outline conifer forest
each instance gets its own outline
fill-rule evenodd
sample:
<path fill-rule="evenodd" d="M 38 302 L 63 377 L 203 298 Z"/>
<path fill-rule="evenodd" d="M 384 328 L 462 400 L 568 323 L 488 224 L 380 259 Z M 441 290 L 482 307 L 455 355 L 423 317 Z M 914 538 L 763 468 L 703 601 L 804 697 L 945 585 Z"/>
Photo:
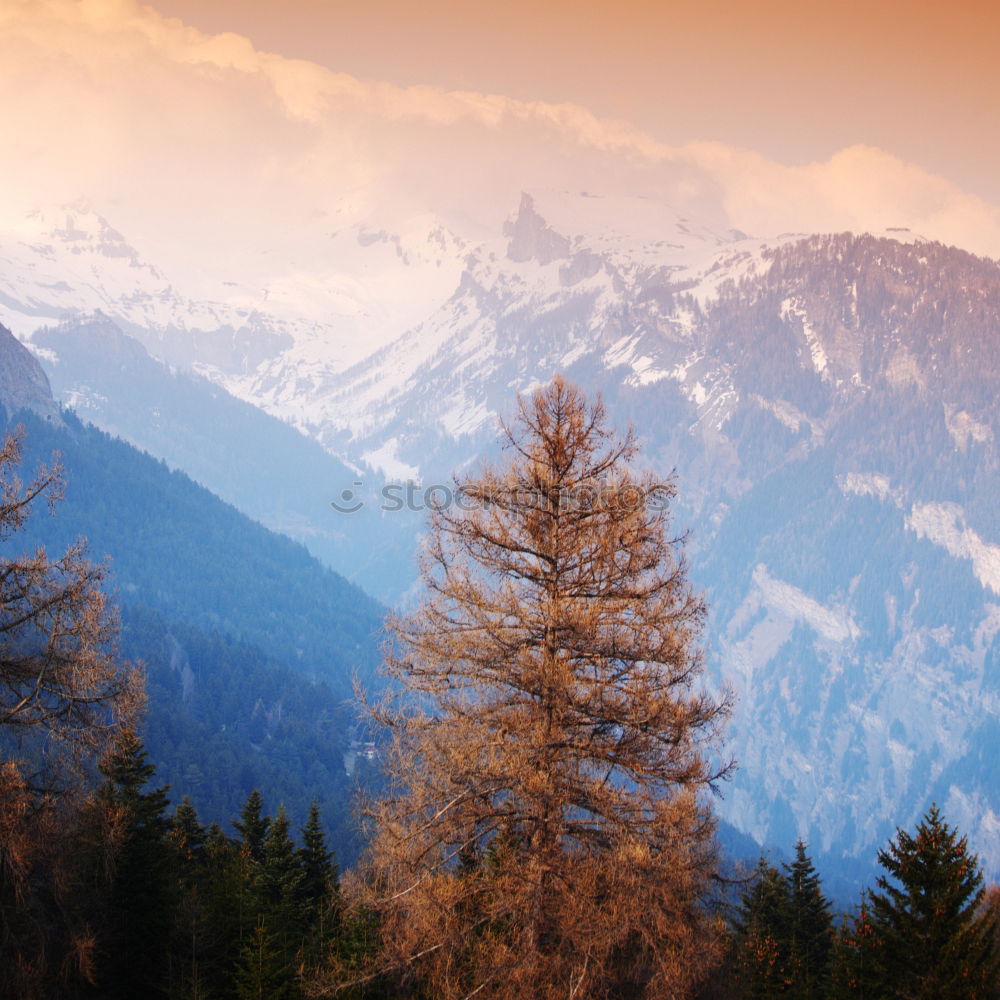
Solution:
<path fill-rule="evenodd" d="M 149 656 L 166 641 L 154 608 L 121 607 L 108 595 L 109 564 L 93 561 L 82 537 L 60 552 L 27 546 L 29 519 L 58 506 L 70 475 L 57 458 L 25 471 L 31 425 L 9 432 L 0 457 L 2 483 L 0 599 L 0 996 L 33 998 L 419 998 L 423 1000 L 599 998 L 740 998 L 988 1000 L 1000 996 L 1000 889 L 990 885 L 966 835 L 931 801 L 913 828 L 898 827 L 872 860 L 876 875 L 850 899 L 832 898 L 804 840 L 754 856 L 723 845 L 714 804 L 739 766 L 726 747 L 726 725 L 735 708 L 731 692 L 706 683 L 704 655 L 707 603 L 690 581 L 684 531 L 675 524 L 676 482 L 641 465 L 636 433 L 613 428 L 603 404 L 558 374 L 547 385 L 515 398 L 503 428 L 503 451 L 455 483 L 462 502 L 430 509 L 417 600 L 387 618 L 380 667 L 355 680 L 356 720 L 346 723 L 342 701 L 315 683 L 309 698 L 329 715 L 315 718 L 286 695 L 311 743 L 287 737 L 290 748 L 322 743 L 324 729 L 353 732 L 350 781 L 336 760 L 310 773 L 289 756 L 294 782 L 266 772 L 279 797 L 254 786 L 234 803 L 206 772 L 239 762 L 211 760 L 210 726 L 185 730 L 203 774 L 177 773 L 195 795 L 178 795 L 151 759 L 148 738 L 162 754 L 171 722 L 150 707 L 150 693 L 190 663 L 148 667 L 123 649 Z M 208 630 L 217 657 L 239 660 L 241 647 Z M 246 737 L 246 755 L 269 737 L 263 717 Z"/>

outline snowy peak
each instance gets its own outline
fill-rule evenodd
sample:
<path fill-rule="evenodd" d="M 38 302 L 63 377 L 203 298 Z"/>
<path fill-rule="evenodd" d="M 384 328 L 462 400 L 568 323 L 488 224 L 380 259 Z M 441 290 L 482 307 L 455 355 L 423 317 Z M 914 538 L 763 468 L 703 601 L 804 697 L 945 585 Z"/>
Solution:
<path fill-rule="evenodd" d="M 552 230 L 535 210 L 533 198 L 528 193 L 523 193 L 516 217 L 504 225 L 504 235 L 510 239 L 507 249 L 507 259 L 517 262 L 536 260 L 544 266 L 556 260 L 565 259 L 570 253 L 570 239 Z"/>
<path fill-rule="evenodd" d="M 142 266 L 138 251 L 128 243 L 123 235 L 116 230 L 87 203 L 77 203 L 66 207 L 57 215 L 50 216 L 41 212 L 34 213 L 29 219 L 37 221 L 44 237 L 76 254 L 88 254 L 111 258 L 125 259 L 135 266 Z M 155 270 L 151 269 L 151 273 L 157 277 Z"/>
<path fill-rule="evenodd" d="M 517 262 L 534 260 L 543 265 L 556 260 L 564 260 L 580 254 L 598 255 L 619 269 L 666 267 L 677 269 L 702 267 L 710 256 L 724 246 L 747 239 L 743 233 L 731 233 L 723 236 L 677 213 L 671 206 L 653 199 L 546 190 L 532 194 L 522 193 L 518 212 L 505 224 L 504 235 L 509 238 L 507 258 Z"/>

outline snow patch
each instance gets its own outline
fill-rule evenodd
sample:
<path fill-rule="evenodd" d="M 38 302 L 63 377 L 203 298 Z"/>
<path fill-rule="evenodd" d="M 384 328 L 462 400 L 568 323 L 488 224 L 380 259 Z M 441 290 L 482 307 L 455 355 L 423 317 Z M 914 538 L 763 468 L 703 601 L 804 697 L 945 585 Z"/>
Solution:
<path fill-rule="evenodd" d="M 1000 594 L 1000 546 L 986 542 L 967 525 L 964 509 L 957 503 L 914 503 L 910 516 L 906 519 L 906 527 L 915 532 L 918 536 L 944 548 L 954 557 L 972 560 L 974 574 L 982 585 L 989 588 L 996 594 Z"/>
<path fill-rule="evenodd" d="M 446 433 L 454 438 L 473 433 L 493 419 L 495 415 L 482 401 L 475 403 L 467 399 L 462 399 L 441 414 L 440 421 Z"/>
<path fill-rule="evenodd" d="M 810 355 L 814 371 L 822 376 L 827 377 L 828 359 L 818 336 L 808 320 L 808 316 L 804 308 L 793 299 L 787 298 L 781 303 L 781 315 L 784 320 L 795 318 L 800 322 L 803 333 Z"/>
<path fill-rule="evenodd" d="M 873 496 L 883 501 L 892 501 L 898 503 L 899 501 L 891 487 L 888 477 L 877 473 L 866 473 L 850 472 L 845 474 L 837 476 L 836 480 L 841 491 L 845 495 L 853 494 L 862 496 L 867 495 Z"/>
<path fill-rule="evenodd" d="M 959 449 L 964 452 L 969 444 L 970 440 L 975 443 L 986 443 L 993 439 L 993 431 L 989 426 L 977 420 L 965 410 L 959 410 L 945 405 L 945 422 L 949 432 Z"/>
<path fill-rule="evenodd" d="M 399 444 L 398 438 L 393 437 L 377 449 L 364 453 L 362 457 L 364 462 L 383 473 L 387 479 L 406 481 L 419 479 L 419 468 L 404 462 L 397 455 Z"/>
<path fill-rule="evenodd" d="M 812 422 L 800 410 L 790 403 L 782 399 L 768 400 L 758 394 L 751 394 L 749 398 L 763 409 L 773 414 L 779 422 L 794 432 L 798 432 L 801 426 L 805 424 L 812 430 Z"/>
<path fill-rule="evenodd" d="M 25 344 L 32 353 L 41 360 L 53 365 L 59 364 L 59 358 L 55 351 L 49 348 L 42 347 L 27 340 Z"/>
<path fill-rule="evenodd" d="M 753 581 L 760 593 L 763 602 L 774 611 L 790 619 L 804 622 L 825 639 L 839 643 L 857 639 L 862 632 L 845 609 L 832 609 L 826 607 L 794 586 L 771 577 L 765 565 L 759 563 L 753 574 Z"/>

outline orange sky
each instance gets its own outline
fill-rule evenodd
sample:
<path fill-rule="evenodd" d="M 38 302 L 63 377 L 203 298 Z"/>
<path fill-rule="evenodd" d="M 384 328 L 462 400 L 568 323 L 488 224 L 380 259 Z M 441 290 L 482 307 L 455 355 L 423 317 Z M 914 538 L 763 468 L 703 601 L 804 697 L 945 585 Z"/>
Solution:
<path fill-rule="evenodd" d="M 461 0 L 363 0 L 284 0 L 152 0 L 153 8 L 210 32 L 233 31 L 249 36 L 258 47 L 311 60 L 361 77 L 499 93 L 528 100 L 575 101 L 602 115 L 629 120 L 670 144 L 705 138 L 745 147 L 790 164 L 825 158 L 837 150 L 858 143 L 877 146 L 943 176 L 997 204 L 1000 197 L 1000 4 L 978 0 L 867 3 L 860 0 L 705 0 L 701 2 L 547 3 L 513 0 L 487 5 Z"/>
<path fill-rule="evenodd" d="M 886 6 L 864 17 L 843 4 L 757 7 L 714 0 L 697 8 L 619 6 L 616 16 L 547 4 L 540 12 L 517 0 L 484 13 L 469 4 L 389 7 L 389 0 L 354 6 L 308 0 L 261 4 L 236 0 L 69 0 L 0 0 L 0 222 L 16 228 L 31 210 L 88 201 L 154 260 L 200 275 L 213 260 L 242 272 L 269 267 L 263 248 L 301 242 L 303 233 L 360 224 L 402 232 L 421 215 L 433 215 L 465 240 L 496 236 L 525 191 L 570 190 L 653 200 L 721 232 L 731 227 L 766 238 L 784 232 L 878 231 L 897 226 L 1000 259 L 1000 131 L 995 126 L 999 88 L 990 58 L 997 15 L 976 17 L 968 4 L 947 18 L 894 20 Z M 978 40 L 979 49 L 961 50 L 965 36 Z"/>

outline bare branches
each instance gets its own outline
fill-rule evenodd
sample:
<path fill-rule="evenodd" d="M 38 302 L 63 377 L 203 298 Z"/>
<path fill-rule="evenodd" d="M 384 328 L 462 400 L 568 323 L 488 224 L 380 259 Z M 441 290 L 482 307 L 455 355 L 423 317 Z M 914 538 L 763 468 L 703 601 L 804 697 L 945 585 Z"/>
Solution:
<path fill-rule="evenodd" d="M 377 707 L 376 717 L 389 724 L 393 738 L 386 764 L 397 792 L 371 810 L 375 832 L 367 902 L 382 918 L 382 967 L 405 969 L 443 997 L 597 997 L 626 988 L 634 996 L 681 996 L 712 951 L 702 902 L 714 870 L 713 823 L 701 796 L 728 768 L 709 759 L 729 706 L 696 689 L 702 665 L 699 643 L 706 607 L 688 583 L 680 542 L 666 531 L 674 484 L 636 475 L 627 464 L 637 453 L 633 433 L 618 438 L 606 426 L 602 403 L 588 404 L 581 391 L 558 376 L 549 387 L 519 401 L 516 420 L 504 428 L 511 459 L 460 485 L 471 509 L 434 509 L 422 567 L 427 599 L 414 613 L 394 623 L 396 642 L 385 667 L 408 694 Z"/>
<path fill-rule="evenodd" d="M 82 540 L 54 559 L 44 551 L 0 560 L 0 929 L 0 993 L 31 997 L 45 992 L 47 967 L 62 953 L 67 976 L 72 968 L 88 979 L 96 943 L 88 927 L 76 927 L 64 912 L 54 922 L 41 900 L 62 907 L 69 882 L 67 860 L 73 857 L 67 806 L 78 805 L 86 786 L 81 773 L 109 749 L 120 729 L 133 723 L 142 700 L 142 681 L 137 669 L 116 659 L 117 619 L 103 592 L 105 569 L 88 561 Z M 59 465 L 41 471 L 24 487 L 15 474 L 20 460 L 20 436 L 8 436 L 0 451 L 0 540 L 8 543 L 43 496 L 52 507 L 62 488 Z"/>
<path fill-rule="evenodd" d="M 119 663 L 116 655 L 117 617 L 104 595 L 105 568 L 89 562 L 82 540 L 55 559 L 42 550 L 0 562 L 0 751 L 16 762 L 32 788 L 65 792 L 72 779 L 67 772 L 104 754 L 121 726 L 131 723 L 142 702 L 142 680 L 136 668 Z M 26 488 L 14 473 L 20 459 L 20 437 L 9 435 L 0 451 L 0 537 L 7 538 L 22 526 L 36 501 L 44 496 L 51 504 L 60 494 L 62 484 L 59 466 L 41 470 Z"/>

